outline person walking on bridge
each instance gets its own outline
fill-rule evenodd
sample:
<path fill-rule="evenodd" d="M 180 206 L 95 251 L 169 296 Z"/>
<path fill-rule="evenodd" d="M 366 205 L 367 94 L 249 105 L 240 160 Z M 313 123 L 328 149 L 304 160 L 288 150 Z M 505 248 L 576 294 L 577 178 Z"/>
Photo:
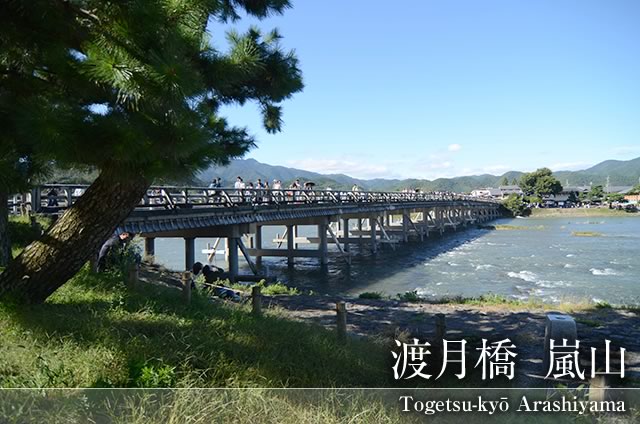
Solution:
<path fill-rule="evenodd" d="M 207 192 L 208 196 L 212 197 L 213 203 L 217 203 L 220 201 L 220 197 L 221 193 L 219 190 L 208 190 Z M 221 188 L 221 179 L 220 177 L 216 178 L 214 177 L 212 181 L 209 185 L 209 189 L 210 188 L 216 189 Z"/>
<path fill-rule="evenodd" d="M 236 190 L 237 201 L 239 202 L 243 201 L 244 195 L 245 184 L 243 180 L 240 176 L 238 176 L 235 183 L 234 182 L 234 187 Z"/>
<path fill-rule="evenodd" d="M 280 201 L 284 199 L 283 193 L 281 192 L 282 188 L 282 184 L 280 180 L 276 179 L 274 179 L 272 184 L 273 196 L 277 201 Z"/>

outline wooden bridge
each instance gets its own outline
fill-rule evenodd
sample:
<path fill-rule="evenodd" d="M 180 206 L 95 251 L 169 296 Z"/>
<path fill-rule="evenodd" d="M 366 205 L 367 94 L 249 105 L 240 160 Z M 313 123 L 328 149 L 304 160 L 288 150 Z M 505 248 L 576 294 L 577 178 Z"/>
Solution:
<path fill-rule="evenodd" d="M 374 254 L 384 244 L 395 250 L 397 244 L 412 239 L 422 240 L 433 235 L 500 217 L 500 204 L 494 201 L 453 194 L 402 192 L 386 192 L 285 189 L 281 190 L 159 186 L 150 188 L 131 215 L 118 228 L 119 232 L 130 231 L 144 237 L 145 256 L 152 258 L 155 252 L 155 237 L 183 238 L 185 245 L 185 268 L 190 269 L 195 260 L 195 238 L 226 238 L 226 255 L 230 276 L 237 277 L 239 254 L 243 255 L 254 274 L 259 276 L 262 257 L 286 257 L 292 266 L 296 257 L 318 257 L 321 265 L 327 265 L 330 256 L 340 256 L 351 262 L 351 245 L 368 246 Z M 12 196 L 9 206 L 13 213 L 33 213 L 57 216 L 74 203 L 86 190 L 87 185 L 43 185 L 28 193 Z M 284 234 L 273 241 L 278 248 L 264 248 L 262 229 L 267 226 L 285 226 Z M 298 226 L 317 226 L 316 237 L 298 237 Z M 300 249 L 299 244 L 314 244 L 316 249 Z"/>

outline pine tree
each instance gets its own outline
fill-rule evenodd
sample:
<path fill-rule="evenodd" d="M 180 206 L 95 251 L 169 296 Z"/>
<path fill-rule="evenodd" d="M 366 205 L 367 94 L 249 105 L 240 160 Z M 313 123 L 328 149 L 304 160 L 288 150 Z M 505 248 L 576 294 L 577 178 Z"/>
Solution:
<path fill-rule="evenodd" d="M 59 1 L 35 0 L 28 2 L 9 0 L 0 4 L 0 76 L 2 83 L 0 94 L 1 120 L 10 123 L 10 138 L 19 143 L 28 139 L 39 155 L 69 167 L 87 167 L 99 171 L 99 176 L 72 208 L 66 211 L 40 240 L 28 246 L 0 276 L 0 297 L 7 295 L 29 302 L 41 302 L 76 273 L 132 210 L 155 179 L 188 177 L 212 163 L 222 164 L 245 153 L 256 143 L 245 129 L 231 126 L 219 113 L 220 106 L 255 101 L 261 107 L 265 129 L 272 133 L 281 130 L 281 103 L 304 87 L 295 53 L 283 51 L 279 44 L 280 35 L 276 30 L 264 35 L 255 27 L 242 34 L 233 31 L 228 35 L 229 51 L 221 52 L 213 47 L 207 31 L 207 24 L 235 21 L 244 13 L 260 18 L 284 12 L 289 6 L 288 0 L 134 0 L 119 2 L 96 0 Z"/>

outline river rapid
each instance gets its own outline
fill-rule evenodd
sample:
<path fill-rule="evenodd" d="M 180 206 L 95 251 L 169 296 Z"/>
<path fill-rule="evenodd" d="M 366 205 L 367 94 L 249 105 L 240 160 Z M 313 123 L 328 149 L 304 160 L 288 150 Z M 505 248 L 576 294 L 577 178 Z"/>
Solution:
<path fill-rule="evenodd" d="M 549 302 L 574 301 L 605 301 L 613 304 L 640 305 L 640 217 L 579 217 L 500 219 L 490 224 L 512 226 L 502 230 L 483 229 L 474 226 L 420 242 L 399 245 L 395 251 L 386 246 L 376 255 L 370 255 L 367 246 L 354 246 L 355 257 L 349 266 L 343 258 L 332 257 L 328 267 L 319 267 L 317 259 L 296 258 L 295 269 L 289 269 L 284 258 L 265 258 L 263 263 L 282 281 L 303 290 L 323 294 L 357 295 L 363 292 L 381 292 L 390 296 L 415 290 L 422 296 L 435 299 L 445 296 L 471 297 L 492 293 L 520 299 L 536 298 Z M 179 239 L 156 239 L 156 261 L 172 269 L 182 269 L 184 265 L 183 241 Z M 270 241 L 285 228 L 265 227 L 263 238 L 268 249 L 276 246 Z M 196 261 L 207 262 L 201 251 L 213 239 L 196 239 Z M 316 235 L 313 227 L 302 227 L 299 235 Z M 223 256 L 215 261 L 218 266 L 226 267 Z M 315 248 L 315 245 L 300 245 L 301 248 Z"/>

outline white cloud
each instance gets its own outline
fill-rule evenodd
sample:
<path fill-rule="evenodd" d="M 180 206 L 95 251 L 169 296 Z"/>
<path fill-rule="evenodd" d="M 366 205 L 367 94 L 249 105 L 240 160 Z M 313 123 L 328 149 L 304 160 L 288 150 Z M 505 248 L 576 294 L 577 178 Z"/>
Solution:
<path fill-rule="evenodd" d="M 613 149 L 614 154 L 619 155 L 633 154 L 640 153 L 640 146 L 618 146 Z"/>
<path fill-rule="evenodd" d="M 303 159 L 299 160 L 292 160 L 288 161 L 288 165 L 293 167 L 323 174 L 345 174 L 357 178 L 367 179 L 380 178 L 397 178 L 402 177 L 396 171 L 385 165 L 368 163 L 362 161 L 358 161 L 347 159 Z"/>
<path fill-rule="evenodd" d="M 566 171 L 564 170 L 572 171 L 581 170 L 593 165 L 593 163 L 581 161 L 574 162 L 562 162 L 553 164 L 548 166 L 552 171 Z"/>
<path fill-rule="evenodd" d="M 443 162 L 434 162 L 426 164 L 426 168 L 436 170 L 439 169 L 447 169 L 452 167 L 452 163 L 449 161 L 445 161 Z"/>
<path fill-rule="evenodd" d="M 455 143 L 456 144 L 450 144 L 448 147 L 448 151 L 452 152 L 456 152 L 461 150 L 462 148 L 463 147 L 459 144 Z"/>
<path fill-rule="evenodd" d="M 482 168 L 482 173 L 487 173 L 492 174 L 499 173 L 503 173 L 507 171 L 511 170 L 509 166 L 505 165 L 489 165 L 491 166 L 486 166 Z"/>

